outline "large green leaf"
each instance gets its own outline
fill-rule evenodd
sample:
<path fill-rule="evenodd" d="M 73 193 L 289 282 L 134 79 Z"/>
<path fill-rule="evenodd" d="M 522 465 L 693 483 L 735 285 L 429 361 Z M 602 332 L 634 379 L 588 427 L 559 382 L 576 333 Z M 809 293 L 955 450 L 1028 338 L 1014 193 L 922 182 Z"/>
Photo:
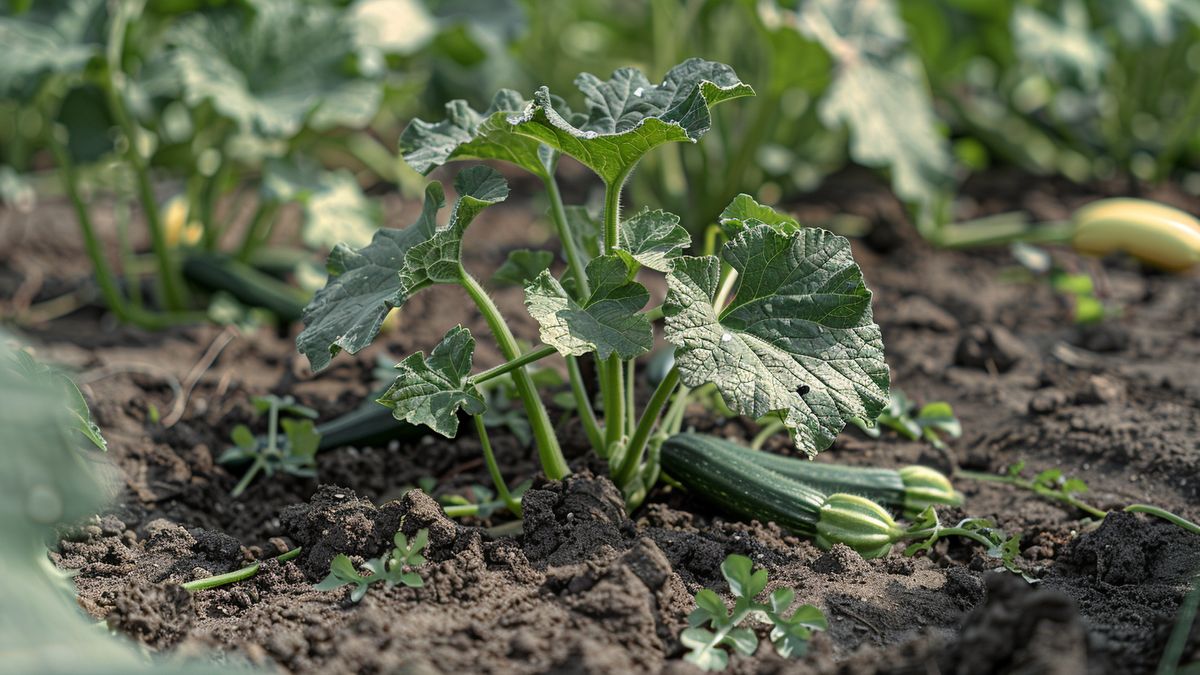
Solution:
<path fill-rule="evenodd" d="M 448 225 L 440 229 L 429 239 L 414 246 L 406 253 L 404 266 L 400 272 L 401 283 L 410 295 L 432 284 L 454 284 L 462 280 L 461 249 L 462 236 L 477 215 L 488 206 L 505 200 L 510 192 L 505 179 L 495 170 L 485 166 L 474 166 L 459 173 L 454 181 L 459 197 Z"/>
<path fill-rule="evenodd" d="M 510 252 L 506 260 L 493 275 L 492 279 L 494 283 L 522 286 L 523 287 L 535 278 L 543 271 L 549 269 L 554 260 L 554 254 L 548 251 L 541 250 L 519 249 Z"/>
<path fill-rule="evenodd" d="M 489 167 L 477 166 L 463 171 L 456 178 L 455 187 L 459 195 L 449 223 L 445 228 L 437 229 L 437 212 L 446 204 L 440 182 L 434 182 L 427 186 L 422 214 L 414 224 L 402 230 L 382 229 L 377 231 L 369 245 L 359 250 L 339 244 L 330 255 L 327 264 L 329 279 L 325 287 L 316 293 L 304 313 L 305 328 L 297 338 L 298 350 L 308 358 L 314 371 L 324 369 L 334 355 L 343 350 L 354 354 L 371 343 L 390 309 L 401 306 L 416 292 L 432 283 L 458 282 L 461 271 L 458 254 L 462 234 L 475 216 L 486 206 L 502 200 L 507 196 L 507 186 L 500 175 Z"/>
<path fill-rule="evenodd" d="M 553 99 L 545 86 L 535 92 L 533 102 L 520 114 L 509 116 L 516 133 L 526 135 L 581 161 L 609 183 L 622 179 L 646 152 L 665 142 L 695 142 L 708 131 L 712 122 L 709 108 L 723 101 L 753 94 L 753 89 L 740 81 L 732 69 L 724 64 L 693 58 L 674 67 L 660 84 L 651 84 L 639 70 L 632 68 L 618 69 L 607 82 L 585 72 L 574 81 L 585 96 L 588 108 L 587 120 L 579 126 Z"/>
<path fill-rule="evenodd" d="M 811 455 L 830 445 L 849 417 L 872 419 L 888 404 L 888 374 L 879 327 L 873 322 L 869 292 L 846 239 L 815 227 L 785 234 L 764 225 L 757 225 L 741 233 L 723 247 L 722 258 L 739 274 L 733 302 L 718 314 L 712 304 L 719 285 L 720 261 L 715 256 L 678 258 L 668 278 L 668 293 L 664 306 L 667 339 L 676 345 L 675 359 L 684 383 L 693 388 L 712 381 L 733 410 L 756 418 L 778 411 L 793 433 L 797 449 Z"/>
<path fill-rule="evenodd" d="M 649 299 L 649 292 L 633 279 L 637 268 L 626 254 L 618 253 L 595 258 L 588 265 L 586 270 L 592 290 L 591 296 L 582 304 L 576 302 L 548 271 L 544 271 L 526 289 L 526 304 L 530 314 L 539 322 L 541 341 L 554 347 L 562 354 L 579 356 L 594 351 L 603 360 L 614 353 L 627 360 L 648 352 L 653 346 L 652 326 L 642 311 Z"/>
<path fill-rule="evenodd" d="M 433 182 L 426 189 L 424 206 L 421 217 L 406 229 L 382 229 L 377 231 L 368 246 L 357 250 L 345 245 L 336 246 L 327 260 L 329 279 L 325 287 L 317 292 L 303 313 L 305 328 L 297 338 L 298 350 L 308 358 L 314 371 L 325 368 L 333 356 L 343 349 L 353 354 L 365 347 L 373 340 L 389 311 L 405 302 L 407 294 L 398 277 L 405 255 L 412 246 L 434 235 L 437 212 L 445 203 L 441 183 Z"/>
<path fill-rule="evenodd" d="M 931 207 L 952 183 L 952 163 L 947 143 L 938 127 L 922 66 L 907 46 L 905 29 L 892 0 L 853 4 L 838 0 L 808 0 L 800 12 L 798 24 L 804 33 L 822 45 L 838 65 L 832 82 L 817 108 L 822 122 L 829 127 L 848 127 L 850 134 L 849 154 L 860 164 L 890 169 L 893 190 L 903 200 Z"/>
<path fill-rule="evenodd" d="M 618 233 L 619 240 L 618 247 L 627 252 L 640 264 L 657 271 L 664 272 L 669 270 L 673 259 L 677 258 L 691 243 L 691 238 L 686 229 L 679 224 L 679 217 L 666 211 L 645 209 L 620 223 Z"/>
<path fill-rule="evenodd" d="M 218 113 L 236 123 L 242 132 L 273 138 L 291 138 L 307 125 L 319 129 L 341 126 L 357 128 L 367 125 L 383 98 L 380 84 L 355 77 L 347 68 L 354 55 L 353 27 L 349 16 L 329 7 L 292 0 L 248 0 L 249 10 L 234 9 L 191 15 L 179 23 L 170 34 L 171 60 L 188 106 L 210 103 Z"/>
<path fill-rule="evenodd" d="M 547 176 L 553 169 L 554 153 L 534 139 L 513 133 L 507 119 L 513 113 L 523 110 L 527 104 L 526 100 L 514 90 L 502 89 L 494 97 L 489 107 L 482 113 L 473 110 L 465 100 L 455 100 L 445 104 L 446 120 L 433 123 L 414 118 L 400 136 L 400 150 L 406 162 L 416 171 L 425 174 L 450 161 L 465 159 L 496 159 L 510 162 L 536 175 Z"/>
<path fill-rule="evenodd" d="M 1078 0 L 1069 0 L 1060 4 L 1058 19 L 1027 5 L 1019 5 L 1013 8 L 1010 27 L 1016 52 L 1019 58 L 1037 72 L 1044 73 L 1056 82 L 1073 81 L 1086 90 L 1096 90 L 1112 58 L 1099 34 L 1093 32 L 1086 5 Z"/>
<path fill-rule="evenodd" d="M 16 17 L 6 16 L 0 17 L 0 43 L 3 47 L 3 55 L 0 59 L 0 98 L 28 98 L 34 95 L 44 78 L 53 74 L 81 71 L 88 61 L 99 52 L 102 46 L 102 29 L 106 16 L 104 0 L 70 0 L 62 3 L 44 0 L 31 10 Z"/>
<path fill-rule="evenodd" d="M 765 224 L 784 234 L 789 234 L 798 230 L 802 227 L 794 218 L 778 212 L 768 206 L 760 204 L 749 195 L 740 193 L 721 213 L 718 220 L 727 237 L 732 238 L 745 229 L 761 224 Z"/>
<path fill-rule="evenodd" d="M 481 414 L 486 411 L 486 404 L 480 392 L 469 381 L 475 345 L 475 341 L 469 330 L 460 325 L 450 330 L 426 359 L 423 353 L 412 354 L 395 367 L 400 373 L 378 402 L 392 409 L 396 419 L 414 424 L 423 424 L 446 437 L 453 438 L 457 433 L 459 422 L 457 413 L 460 409 L 471 415 Z"/>

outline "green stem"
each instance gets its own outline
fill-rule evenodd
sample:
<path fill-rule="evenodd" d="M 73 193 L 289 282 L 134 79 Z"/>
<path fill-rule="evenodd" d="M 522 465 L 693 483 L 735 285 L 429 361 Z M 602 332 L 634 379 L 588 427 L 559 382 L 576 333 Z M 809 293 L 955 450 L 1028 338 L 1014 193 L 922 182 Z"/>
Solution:
<path fill-rule="evenodd" d="M 625 429 L 626 401 L 622 382 L 624 378 L 620 358 L 614 354 L 602 363 L 601 389 L 605 404 L 605 444 L 610 453 L 620 442 Z M 603 250 L 606 255 L 611 254 L 617 247 L 618 239 L 621 190 L 628 175 L 628 171 L 611 182 L 606 182 L 605 188 L 604 221 L 605 232 Z"/>
<path fill-rule="evenodd" d="M 159 276 L 165 306 L 174 311 L 186 306 L 184 285 L 180 268 L 176 263 L 167 244 L 159 210 L 146 163 L 139 150 L 137 128 L 129 113 L 124 100 L 123 87 L 118 83 L 124 76 L 120 69 L 119 57 L 130 15 L 140 13 L 142 2 L 135 2 L 127 5 L 124 11 L 117 11 L 110 28 L 108 57 L 103 72 L 101 84 L 113 116 L 124 137 L 126 161 L 131 165 L 151 238 L 152 248 L 157 259 Z"/>
<path fill-rule="evenodd" d="M 1007 217 L 991 217 L 974 222 L 944 225 L 940 228 L 934 242 L 938 247 L 958 249 L 1008 245 L 1014 243 L 1043 244 L 1061 244 L 1070 243 L 1075 225 L 1069 221 L 1058 221 L 1035 224 L 1024 222 L 1023 217 L 1019 222 Z"/>
<path fill-rule="evenodd" d="M 572 393 L 583 428 L 594 451 L 604 459 L 607 455 L 607 449 L 594 412 L 591 401 L 585 386 L 577 358 L 569 355 L 566 359 L 568 375 Z"/>
<path fill-rule="evenodd" d="M 265 465 L 265 460 L 262 456 L 258 456 L 254 462 L 231 492 L 231 496 L 234 498 L 240 497 L 252 482 L 254 478 L 262 469 Z"/>
<path fill-rule="evenodd" d="M 659 384 L 647 405 L 632 435 L 616 476 L 617 486 L 624 486 L 634 477 L 640 464 L 645 446 L 671 394 L 680 382 L 680 374 L 677 367 L 673 367 Z"/>
<path fill-rule="evenodd" d="M 767 440 L 786 428 L 785 423 L 776 417 L 765 423 L 758 434 L 751 441 L 750 448 L 754 450 L 760 450 Z"/>
<path fill-rule="evenodd" d="M 590 288 L 585 268 L 585 264 L 579 251 L 574 234 L 569 228 L 561 195 L 555 176 L 552 171 L 544 175 L 543 180 L 551 208 L 551 218 L 566 255 L 567 261 L 578 290 L 577 299 L 587 299 L 590 295 Z"/>
<path fill-rule="evenodd" d="M 131 307 L 136 311 L 142 308 L 141 281 L 134 268 L 133 262 L 135 257 L 133 246 L 129 236 L 129 228 L 131 217 L 131 209 L 124 198 L 120 198 L 115 209 L 114 219 L 116 223 L 120 262 L 128 296 L 128 301 Z"/>
<path fill-rule="evenodd" d="M 738 272 L 730 267 L 726 273 L 723 279 L 713 302 L 714 309 L 720 314 L 727 303 L 728 297 L 736 283 L 738 276 Z"/>
<path fill-rule="evenodd" d="M 719 225 L 709 225 L 706 229 L 703 247 L 702 251 L 702 255 L 716 255 L 719 238 L 723 237 L 723 231 Z"/>
<path fill-rule="evenodd" d="M 514 515 L 519 518 L 523 515 L 520 501 L 513 497 L 506 484 L 496 461 L 488 433 L 482 415 L 474 415 L 473 420 L 481 445 L 488 471 L 500 497 Z"/>
<path fill-rule="evenodd" d="M 935 527 L 921 530 L 909 531 L 904 531 L 902 536 L 896 541 L 907 540 L 915 541 L 928 539 L 935 536 L 939 539 L 951 536 L 958 536 L 970 539 L 990 549 L 994 544 L 986 537 L 977 532 L 963 528 L 949 527 Z"/>
<path fill-rule="evenodd" d="M 691 390 L 685 386 L 680 385 L 670 407 L 664 417 L 662 427 L 665 436 L 669 437 L 680 432 L 685 414 L 687 405 L 690 399 Z"/>
<path fill-rule="evenodd" d="M 88 211 L 79 189 L 78 178 L 74 165 L 63 143 L 58 137 L 58 129 L 52 128 L 46 136 L 48 145 L 55 158 L 63 186 L 73 206 L 84 240 L 85 249 L 93 265 L 100 289 L 107 305 L 117 318 L 123 322 L 130 321 L 132 317 L 117 284 L 113 273 L 97 236 Z"/>
<path fill-rule="evenodd" d="M 1108 512 L 1081 501 L 1070 495 L 1042 487 L 1029 480 L 1016 477 L 965 470 L 959 469 L 955 475 L 978 481 L 1008 484 L 1025 489 L 1045 498 L 1061 502 L 1080 510 L 1094 517 L 1103 519 Z"/>
<path fill-rule="evenodd" d="M 229 573 L 209 577 L 181 584 L 184 589 L 190 592 L 210 589 L 248 579 L 256 575 L 261 568 L 262 562 L 260 561 Z M 302 552 L 302 547 L 297 547 L 273 558 L 281 563 L 289 561 L 298 556 Z"/>
<path fill-rule="evenodd" d="M 203 239 L 206 250 L 212 251 L 217 249 L 220 237 L 220 233 L 215 221 L 217 206 L 224 184 L 227 180 L 230 167 L 223 152 L 220 163 L 215 173 L 206 180 L 200 208 L 200 220 L 203 227 Z"/>
<path fill-rule="evenodd" d="M 557 353 L 556 348 L 549 346 L 544 346 L 526 353 L 514 359 L 484 371 L 469 378 L 472 384 L 478 385 L 493 379 Z"/>
<path fill-rule="evenodd" d="M 512 371 L 512 379 L 525 408 L 535 438 L 543 472 L 552 480 L 561 479 L 570 472 L 544 405 L 528 372 L 522 367 Z M 516 360 L 521 356 L 518 344 L 498 308 L 477 280 L 460 267 L 460 283 L 469 294 L 488 324 L 504 357 L 509 360 Z"/>
<path fill-rule="evenodd" d="M 244 234 L 237 256 L 242 262 L 248 262 L 257 248 L 269 238 L 271 227 L 280 206 L 276 201 L 260 200 Z"/>
<path fill-rule="evenodd" d="M 446 515 L 451 518 L 473 517 L 478 515 L 480 511 L 480 504 L 456 504 L 454 505 L 443 505 L 443 510 Z"/>
<path fill-rule="evenodd" d="M 1192 626 L 1200 609 L 1200 573 L 1193 580 L 1193 589 L 1185 598 L 1180 606 L 1175 624 L 1170 635 L 1156 671 L 1156 675 L 1175 675 L 1193 671 L 1195 663 L 1182 670 L 1178 670 L 1190 635 Z"/>
<path fill-rule="evenodd" d="M 625 370 L 624 375 L 625 379 L 623 383 L 625 399 L 626 421 L 625 435 L 632 436 L 635 428 L 635 413 L 636 409 L 635 402 L 636 361 L 632 359 L 625 363 Z"/>
<path fill-rule="evenodd" d="M 1166 520 L 1187 531 L 1193 534 L 1200 535 L 1200 525 L 1190 521 L 1175 514 L 1155 506 L 1143 504 L 1133 504 L 1124 508 L 1125 512 L 1143 513 L 1157 517 Z"/>

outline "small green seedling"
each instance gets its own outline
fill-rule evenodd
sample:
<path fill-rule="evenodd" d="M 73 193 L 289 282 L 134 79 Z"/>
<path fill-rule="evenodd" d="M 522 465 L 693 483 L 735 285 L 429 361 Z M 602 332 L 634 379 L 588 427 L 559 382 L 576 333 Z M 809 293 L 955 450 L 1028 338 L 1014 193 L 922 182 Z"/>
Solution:
<path fill-rule="evenodd" d="M 946 447 L 943 435 L 956 439 L 962 436 L 961 422 L 955 417 L 951 404 L 943 401 L 931 402 L 919 407 L 906 396 L 903 391 L 893 387 L 890 392 L 890 404 L 876 420 L 877 425 L 885 426 L 895 431 L 905 438 L 912 440 L 924 439 L 936 448 L 942 449 Z M 878 438 L 880 434 L 879 426 L 871 426 L 858 417 L 850 421 L 870 437 Z"/>
<path fill-rule="evenodd" d="M 356 603 L 364 597 L 372 584 L 384 581 L 389 588 L 399 585 L 417 588 L 423 586 L 424 582 L 414 568 L 424 564 L 426 560 L 422 553 L 428 542 L 428 531 L 421 528 L 410 543 L 402 532 L 394 534 L 394 548 L 383 556 L 366 561 L 361 567 L 370 573 L 365 575 L 357 570 L 348 556 L 339 553 L 331 562 L 329 576 L 314 586 L 316 590 L 325 591 L 334 590 L 346 585 L 354 586 L 349 597 Z"/>
<path fill-rule="evenodd" d="M 1020 554 L 1020 534 L 1008 535 L 991 520 L 982 518 L 967 518 L 952 526 L 943 526 L 935 509 L 931 505 L 919 515 L 905 532 L 904 539 L 915 541 L 905 548 L 905 555 L 912 556 L 918 553 L 930 551 L 939 540 L 946 537 L 955 536 L 967 538 L 984 546 L 988 556 L 998 559 L 1004 569 L 1021 576 L 1030 583 L 1037 583 L 1037 579 L 1033 578 L 1018 565 L 1017 560 Z"/>
<path fill-rule="evenodd" d="M 758 638 L 753 629 L 739 625 L 746 619 L 752 617 L 759 621 L 771 624 L 770 639 L 777 653 L 783 658 L 799 658 L 805 654 L 813 631 L 829 629 L 827 620 L 819 609 L 809 604 L 802 605 L 789 615 L 795 596 L 793 588 L 781 587 L 772 592 L 767 603 L 760 603 L 755 599 L 766 587 L 768 576 L 766 570 L 753 571 L 750 558 L 736 554 L 728 556 L 720 567 L 736 600 L 731 611 L 713 590 L 703 588 L 695 596 L 697 607 L 688 617 L 689 628 L 680 635 L 680 642 L 690 650 L 684 658 L 705 670 L 718 671 L 727 668 L 730 650 L 746 655 L 754 654 L 758 645 Z"/>
<path fill-rule="evenodd" d="M 235 446 L 223 453 L 218 462 L 224 464 L 252 461 L 251 466 L 230 494 L 235 497 L 240 496 L 260 471 L 269 476 L 278 471 L 301 477 L 316 477 L 316 456 L 321 436 L 317 431 L 313 421 L 318 415 L 316 410 L 296 403 L 294 397 L 269 395 L 261 397 L 254 397 L 252 401 L 257 413 L 268 415 L 268 432 L 265 440 L 258 439 L 246 425 L 237 425 L 230 434 Z M 280 413 L 296 416 L 280 419 Z M 280 426 L 284 432 L 281 440 L 278 431 Z"/>
<path fill-rule="evenodd" d="M 509 502 L 498 496 L 494 490 L 477 484 L 470 486 L 470 498 L 455 494 L 440 496 L 439 501 L 443 506 L 446 515 L 453 518 L 464 517 L 488 518 L 496 512 L 509 506 Z M 519 502 L 524 493 L 532 486 L 532 481 L 526 480 L 510 491 L 510 498 Z"/>
<path fill-rule="evenodd" d="M 1088 324 L 1097 323 L 1120 313 L 1120 308 L 1107 303 L 1097 294 L 1092 275 L 1072 271 L 1060 265 L 1047 250 L 1025 243 L 1016 243 L 1011 248 L 1011 252 L 1022 268 L 1032 276 L 1032 280 L 1042 280 L 1069 303 L 1072 311 L 1073 321 L 1077 324 Z"/>

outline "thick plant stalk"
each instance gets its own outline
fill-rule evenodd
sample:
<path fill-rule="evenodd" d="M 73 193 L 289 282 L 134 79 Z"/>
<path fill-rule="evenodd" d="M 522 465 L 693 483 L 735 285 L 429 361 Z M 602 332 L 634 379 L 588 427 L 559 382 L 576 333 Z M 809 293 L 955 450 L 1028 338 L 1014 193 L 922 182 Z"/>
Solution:
<path fill-rule="evenodd" d="M 570 473 L 547 412 L 530 374 L 522 367 L 512 371 L 512 379 L 525 408 L 535 438 L 543 472 L 551 479 L 558 480 Z M 515 360 L 521 357 L 519 346 L 497 307 L 477 280 L 465 271 L 461 270 L 460 282 L 474 301 L 487 322 L 504 357 L 510 360 Z"/>
<path fill-rule="evenodd" d="M 551 218 L 563 247 L 571 273 L 575 280 L 578 293 L 577 299 L 582 300 L 590 296 L 590 288 L 585 269 L 586 264 L 579 252 L 574 233 L 569 230 L 560 191 L 554 175 L 550 172 L 543 180 L 551 208 Z"/>
<path fill-rule="evenodd" d="M 570 356 L 566 360 L 570 385 L 582 426 L 594 451 L 602 458 L 607 458 L 607 448 L 604 444 L 604 440 L 598 424 L 586 388 L 585 389 L 577 358 Z"/>
<path fill-rule="evenodd" d="M 619 444 L 625 431 L 626 400 L 623 384 L 624 374 L 620 358 L 614 354 L 601 364 L 605 371 L 602 378 L 602 392 L 605 404 L 605 443 L 610 452 Z M 606 184 L 604 214 L 605 234 L 603 248 L 605 255 L 610 254 L 617 248 L 619 224 L 620 194 L 626 175 Z"/>
<path fill-rule="evenodd" d="M 101 292 L 107 305 L 117 318 L 123 322 L 131 321 L 133 317 L 127 306 L 97 237 L 89 214 L 78 188 L 78 179 L 74 165 L 66 149 L 56 135 L 57 129 L 52 129 L 47 135 L 47 142 L 56 161 L 63 186 L 73 206 L 84 240 L 85 249 L 92 263 Z"/>
<path fill-rule="evenodd" d="M 243 236 L 243 239 L 238 252 L 238 259 L 248 263 L 252 255 L 259 246 L 269 238 L 271 228 L 280 205 L 272 201 L 260 200 Z"/>
<path fill-rule="evenodd" d="M 140 13 L 143 2 L 134 2 L 117 11 L 109 31 L 109 47 L 101 84 L 111 111 L 126 141 L 125 156 L 133 170 L 137 188 L 151 238 L 151 243 L 157 262 L 164 303 L 168 309 L 177 310 L 186 306 L 184 285 L 180 268 L 174 261 L 166 241 L 165 234 L 146 163 L 139 150 L 137 129 L 127 109 L 118 81 L 125 76 L 120 69 L 120 53 L 130 15 Z"/>
<path fill-rule="evenodd" d="M 499 469 L 482 415 L 474 415 L 473 420 L 481 445 L 487 468 L 499 495 L 512 513 L 519 518 L 522 514 L 520 501 L 514 498 L 509 490 Z"/>
<path fill-rule="evenodd" d="M 629 482 L 636 474 L 646 444 L 668 400 L 680 382 L 680 374 L 677 367 L 673 367 L 659 385 L 649 401 L 631 438 L 616 477 L 618 485 L 623 485 Z"/>

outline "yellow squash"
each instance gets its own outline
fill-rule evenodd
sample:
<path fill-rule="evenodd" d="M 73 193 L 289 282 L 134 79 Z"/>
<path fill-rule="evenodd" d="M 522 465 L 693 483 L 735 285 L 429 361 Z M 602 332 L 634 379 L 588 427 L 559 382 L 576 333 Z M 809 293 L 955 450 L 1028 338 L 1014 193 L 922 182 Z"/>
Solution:
<path fill-rule="evenodd" d="M 1073 217 L 1074 226 L 1072 244 L 1077 251 L 1087 254 L 1101 256 L 1117 251 L 1123 251 L 1152 266 L 1169 271 L 1183 271 L 1200 262 L 1200 221 L 1184 211 L 1151 201 L 1129 198 L 1113 198 L 1093 202 L 1077 210 Z"/>

